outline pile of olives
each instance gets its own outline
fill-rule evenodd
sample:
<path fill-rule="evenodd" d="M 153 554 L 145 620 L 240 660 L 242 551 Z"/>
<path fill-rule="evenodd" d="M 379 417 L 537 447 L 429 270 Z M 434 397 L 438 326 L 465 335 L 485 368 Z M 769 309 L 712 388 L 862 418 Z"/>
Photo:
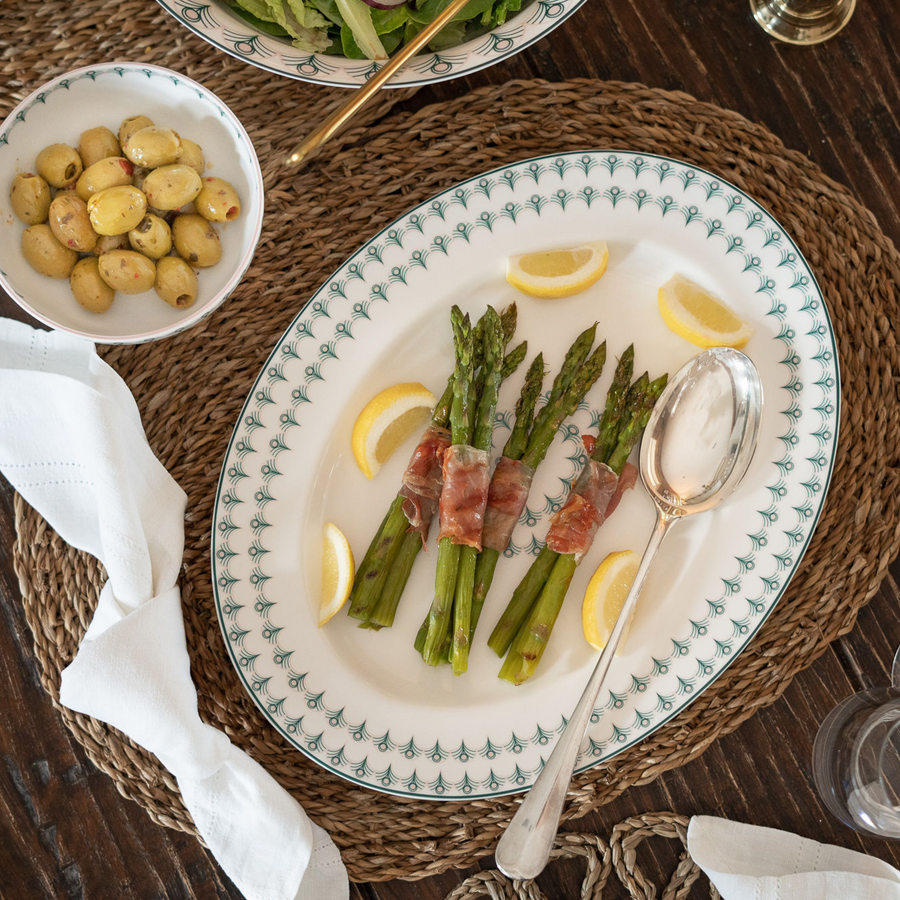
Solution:
<path fill-rule="evenodd" d="M 215 265 L 221 259 L 221 244 L 213 222 L 233 221 L 240 213 L 240 202 L 233 185 L 217 177 L 201 177 L 206 166 L 202 149 L 170 128 L 156 125 L 147 117 L 139 114 L 123 121 L 117 135 L 102 125 L 83 132 L 77 149 L 59 142 L 44 149 L 36 157 L 36 172 L 16 175 L 9 190 L 13 213 L 27 225 L 20 242 L 25 259 L 39 273 L 68 281 L 77 302 L 87 310 L 100 314 L 111 307 L 117 291 L 134 295 L 153 289 L 168 305 L 187 309 L 197 298 L 197 277 L 194 270 Z"/>

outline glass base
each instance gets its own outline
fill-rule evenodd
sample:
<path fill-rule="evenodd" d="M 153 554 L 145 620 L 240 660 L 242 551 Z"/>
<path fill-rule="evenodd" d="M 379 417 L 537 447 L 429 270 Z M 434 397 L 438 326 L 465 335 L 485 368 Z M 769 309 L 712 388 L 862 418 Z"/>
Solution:
<path fill-rule="evenodd" d="M 822 42 L 834 36 L 847 24 L 855 9 L 856 0 L 775 0 L 749 0 L 754 18 L 762 28 L 777 39 L 794 44 L 809 45 Z"/>

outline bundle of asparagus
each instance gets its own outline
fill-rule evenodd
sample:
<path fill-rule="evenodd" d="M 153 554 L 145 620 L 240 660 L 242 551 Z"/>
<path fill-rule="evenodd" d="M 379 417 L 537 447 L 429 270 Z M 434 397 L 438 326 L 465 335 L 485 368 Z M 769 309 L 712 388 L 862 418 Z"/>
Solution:
<path fill-rule="evenodd" d="M 453 570 L 439 570 L 434 603 L 417 636 L 416 647 L 430 665 L 436 665 L 449 660 L 456 675 L 466 670 L 473 635 L 501 554 L 507 547 L 514 527 L 524 507 L 535 469 L 543 460 L 562 422 L 571 415 L 602 372 L 606 356 L 605 341 L 591 353 L 597 327 L 595 323 L 576 338 L 566 355 L 563 365 L 553 384 L 547 402 L 535 417 L 534 412 L 543 381 L 543 357 L 539 354 L 529 369 L 516 409 L 515 423 L 496 468 L 487 493 L 480 546 L 462 547 L 454 585 L 446 580 L 453 575 Z M 486 390 L 479 405 L 478 421 L 484 429 L 475 431 L 474 442 L 478 449 L 490 448 L 489 422 L 493 417 L 492 397 Z M 451 493 L 447 500 L 450 507 L 457 505 Z M 450 604 L 452 608 L 452 627 L 448 627 Z M 442 494 L 441 507 L 443 517 L 445 499 Z"/>
<path fill-rule="evenodd" d="M 500 380 L 498 351 L 501 337 L 498 316 L 489 306 L 485 316 L 482 391 L 476 403 L 472 358 L 474 354 L 473 334 L 468 321 L 455 306 L 451 317 L 456 355 L 454 394 L 450 415 L 451 444 L 444 457 L 444 477 L 440 505 L 440 531 L 434 597 L 428 616 L 422 655 L 428 665 L 439 665 L 452 614 L 455 627 L 464 628 L 468 639 L 475 565 L 481 542 L 482 526 L 488 493 L 490 448 Z"/>
<path fill-rule="evenodd" d="M 648 421 L 654 404 L 665 386 L 666 374 L 652 382 L 646 372 L 632 384 L 634 350 L 632 344 L 619 361 L 600 422 L 597 437 L 584 470 L 574 485 L 565 505 L 554 517 L 546 544 L 515 591 L 508 605 L 489 638 L 488 644 L 500 657 L 507 655 L 499 676 L 514 684 L 521 684 L 534 674 L 546 647 L 577 565 L 589 548 L 598 527 L 614 510 L 624 490 L 633 486 L 637 471 L 631 465 L 626 472 L 627 460 Z"/>
<path fill-rule="evenodd" d="M 441 485 L 441 461 L 450 439 L 449 425 L 456 374 L 455 370 L 433 411 L 430 424 L 414 453 L 401 490 L 392 502 L 357 570 L 348 605 L 348 615 L 361 620 L 360 627 L 376 628 L 391 627 L 401 597 L 417 556 L 426 541 L 437 506 Z M 514 373 L 527 354 L 527 343 L 523 342 L 504 357 L 500 371 L 501 382 Z M 517 309 L 514 302 L 500 314 L 503 352 L 511 339 L 517 325 Z M 472 364 L 477 371 L 482 367 L 484 316 L 472 330 L 474 349 Z"/>
<path fill-rule="evenodd" d="M 591 354 L 597 327 L 596 323 L 579 335 L 569 349 L 545 404 L 535 417 L 534 411 L 541 383 L 530 370 L 517 405 L 515 423 L 492 478 L 485 524 L 484 546 L 478 558 L 475 574 L 470 642 L 492 583 L 500 556 L 507 548 L 515 525 L 524 507 L 534 473 L 545 457 L 560 426 L 576 409 L 601 374 L 606 360 L 606 341 L 602 342 Z M 451 663 L 463 636 L 455 632 Z"/>

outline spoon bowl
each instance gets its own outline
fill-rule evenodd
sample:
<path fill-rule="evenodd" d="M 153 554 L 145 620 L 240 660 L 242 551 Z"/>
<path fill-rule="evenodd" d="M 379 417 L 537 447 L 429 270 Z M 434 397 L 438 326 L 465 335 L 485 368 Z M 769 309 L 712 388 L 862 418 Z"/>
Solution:
<path fill-rule="evenodd" d="M 676 518 L 709 510 L 726 499 L 741 482 L 752 460 L 756 446 L 762 405 L 762 388 L 756 367 L 745 354 L 730 348 L 719 347 L 703 351 L 682 368 L 669 383 L 656 404 L 642 439 L 640 465 L 643 482 L 657 506 Z"/>
<path fill-rule="evenodd" d="M 747 356 L 731 348 L 711 348 L 700 353 L 679 370 L 658 399 L 642 438 L 640 465 L 641 477 L 657 508 L 657 522 L 628 595 L 586 687 L 544 767 L 501 838 L 494 858 L 505 875 L 520 880 L 536 878 L 547 864 L 580 746 L 620 640 L 630 619 L 659 546 L 671 526 L 686 517 L 712 509 L 729 496 L 743 479 L 755 451 L 761 418 L 762 390 L 757 369 Z"/>

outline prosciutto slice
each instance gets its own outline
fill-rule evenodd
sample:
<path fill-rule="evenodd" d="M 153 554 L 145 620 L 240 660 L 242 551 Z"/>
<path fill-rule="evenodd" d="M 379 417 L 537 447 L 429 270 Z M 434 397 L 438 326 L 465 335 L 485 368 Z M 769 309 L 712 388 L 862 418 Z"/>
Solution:
<path fill-rule="evenodd" d="M 597 530 L 607 514 L 608 507 L 617 490 L 618 476 L 606 465 L 589 458 L 586 464 L 570 492 L 565 504 L 552 518 L 547 538 L 547 547 L 560 554 L 573 554 L 578 562 L 588 552 Z"/>
<path fill-rule="evenodd" d="M 443 485 L 440 497 L 440 529 L 439 540 L 449 536 L 453 543 L 470 546 L 480 551 L 482 546 L 482 533 L 490 479 L 489 472 L 489 452 L 476 449 L 469 445 L 450 445 L 444 455 L 443 464 Z"/>
<path fill-rule="evenodd" d="M 638 469 L 630 463 L 626 463 L 619 477 L 615 492 L 610 500 L 603 517 L 604 521 L 611 516 L 617 507 L 625 491 L 633 489 L 636 483 L 638 474 Z"/>
<path fill-rule="evenodd" d="M 421 534 L 424 546 L 432 520 L 438 511 L 443 481 L 443 465 L 444 455 L 450 444 L 450 432 L 445 428 L 429 426 L 412 456 L 403 478 L 400 495 L 404 497 L 402 508 L 410 524 L 410 529 Z"/>
<path fill-rule="evenodd" d="M 520 461 L 500 456 L 489 486 L 482 539 L 483 547 L 495 550 L 501 553 L 507 549 L 512 533 L 525 506 L 535 471 Z"/>

